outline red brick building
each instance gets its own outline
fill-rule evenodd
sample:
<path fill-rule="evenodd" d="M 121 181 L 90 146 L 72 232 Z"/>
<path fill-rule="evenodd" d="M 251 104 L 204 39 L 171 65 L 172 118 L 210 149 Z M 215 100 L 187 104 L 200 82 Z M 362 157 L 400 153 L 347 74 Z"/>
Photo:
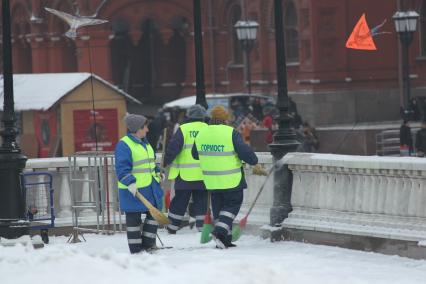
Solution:
<path fill-rule="evenodd" d="M 14 73 L 73 72 L 93 72 L 117 85 L 146 104 L 161 104 L 169 100 L 195 93 L 195 67 L 192 0 L 25 0 L 12 0 L 12 17 L 14 64 Z M 422 16 L 410 52 L 411 78 L 414 95 L 423 95 L 426 81 L 426 0 L 283 0 L 285 22 L 287 63 L 289 90 L 303 117 L 316 125 L 397 119 L 399 115 L 401 77 L 399 43 L 391 17 L 398 8 L 415 9 Z M 203 37 L 206 87 L 208 93 L 221 93 L 245 91 L 244 79 L 245 63 L 233 26 L 238 20 L 246 18 L 257 21 L 260 25 L 257 44 L 251 54 L 252 88 L 254 92 L 276 94 L 275 48 L 273 0 L 202 0 Z M 355 24 L 364 12 L 371 28 L 387 20 L 382 30 L 392 32 L 374 37 L 378 51 L 358 51 L 345 48 L 345 43 Z M 63 35 L 69 27 L 57 18 L 45 11 L 43 6 L 75 14 L 78 7 L 81 15 L 91 15 L 99 8 L 97 18 L 107 19 L 109 23 L 94 27 L 79 29 L 79 36 L 73 41 Z"/>

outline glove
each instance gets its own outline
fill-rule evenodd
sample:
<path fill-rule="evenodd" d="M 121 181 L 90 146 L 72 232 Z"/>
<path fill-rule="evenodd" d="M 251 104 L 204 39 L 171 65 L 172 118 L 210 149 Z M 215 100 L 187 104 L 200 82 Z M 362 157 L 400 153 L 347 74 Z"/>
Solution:
<path fill-rule="evenodd" d="M 160 180 L 161 182 L 165 180 L 166 178 L 166 176 L 164 172 L 162 170 L 161 172 L 157 172 L 157 176 Z"/>
<path fill-rule="evenodd" d="M 255 175 L 260 175 L 267 176 L 268 174 L 263 168 L 260 164 L 256 164 L 253 168 L 252 173 Z"/>
<path fill-rule="evenodd" d="M 136 195 L 137 189 L 136 183 L 133 183 L 129 185 L 128 188 L 129 192 L 134 196 Z"/>

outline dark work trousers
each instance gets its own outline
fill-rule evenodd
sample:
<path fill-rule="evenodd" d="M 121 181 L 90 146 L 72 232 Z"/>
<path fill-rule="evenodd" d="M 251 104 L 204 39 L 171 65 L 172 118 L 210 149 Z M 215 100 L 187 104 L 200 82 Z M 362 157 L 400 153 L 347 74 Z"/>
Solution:
<path fill-rule="evenodd" d="M 207 190 L 175 190 L 175 195 L 172 200 L 170 206 L 168 216 L 171 223 L 168 225 L 168 229 L 173 231 L 177 231 L 180 227 L 181 223 L 184 218 L 185 213 L 187 209 L 191 196 L 192 195 L 193 202 L 192 207 L 193 216 L 196 220 L 196 226 L 199 231 L 202 231 L 203 222 L 207 209 Z"/>
<path fill-rule="evenodd" d="M 213 232 L 225 236 L 229 242 L 231 242 L 232 236 L 232 225 L 233 221 L 236 217 L 241 207 L 243 200 L 243 190 L 232 191 L 222 190 L 212 191 L 211 197 L 212 203 L 212 209 L 214 221 L 214 228 Z"/>
<path fill-rule="evenodd" d="M 143 224 L 141 229 L 142 220 L 141 216 L 142 212 L 125 212 L 126 219 L 127 235 L 129 248 L 131 253 L 136 253 L 155 247 L 157 230 L 158 226 L 158 222 L 153 219 L 149 212 L 146 213 L 146 217 Z"/>

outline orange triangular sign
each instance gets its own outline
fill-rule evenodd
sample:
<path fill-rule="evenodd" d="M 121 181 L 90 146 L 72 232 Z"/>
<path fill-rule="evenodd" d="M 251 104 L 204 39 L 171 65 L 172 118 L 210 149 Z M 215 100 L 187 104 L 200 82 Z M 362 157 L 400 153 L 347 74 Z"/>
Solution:
<path fill-rule="evenodd" d="M 366 50 L 377 50 L 377 49 L 374 42 L 364 14 L 363 14 L 354 28 L 349 38 L 346 43 L 346 47 L 348 48 Z"/>

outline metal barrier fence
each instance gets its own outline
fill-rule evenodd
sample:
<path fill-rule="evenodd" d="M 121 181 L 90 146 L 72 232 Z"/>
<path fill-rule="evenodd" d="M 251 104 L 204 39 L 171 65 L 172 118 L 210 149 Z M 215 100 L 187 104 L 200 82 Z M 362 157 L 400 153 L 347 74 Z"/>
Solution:
<path fill-rule="evenodd" d="M 80 242 L 78 235 L 86 232 L 107 233 L 105 234 L 115 233 L 117 230 L 122 231 L 122 223 L 117 190 L 115 190 L 117 182 L 114 172 L 114 156 L 112 152 L 101 152 L 78 152 L 68 158 L 69 170 L 69 180 L 71 192 L 73 223 L 73 234 L 70 238 L 69 242 Z M 93 215 L 96 219 L 96 229 L 91 228 L 88 224 L 84 224 L 81 219 Z M 118 219 L 115 212 L 118 212 Z M 85 164 L 84 168 L 80 165 Z"/>

